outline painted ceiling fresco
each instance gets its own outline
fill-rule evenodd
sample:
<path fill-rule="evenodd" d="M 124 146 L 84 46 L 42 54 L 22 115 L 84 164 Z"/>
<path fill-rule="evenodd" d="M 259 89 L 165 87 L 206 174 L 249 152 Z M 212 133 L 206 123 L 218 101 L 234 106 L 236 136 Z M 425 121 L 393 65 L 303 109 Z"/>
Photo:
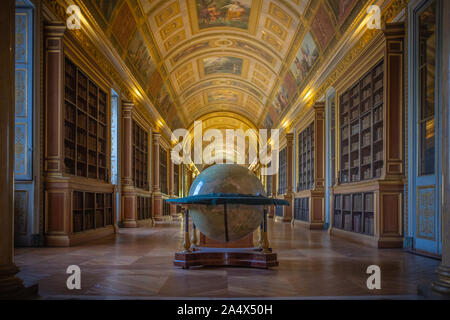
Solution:
<path fill-rule="evenodd" d="M 277 126 L 286 112 L 294 103 L 312 75 L 329 55 L 356 15 L 367 5 L 368 1 L 348 0 L 123 0 L 86 0 L 85 7 L 95 19 L 168 125 L 172 129 L 182 126 L 186 127 L 203 115 L 220 112 L 230 112 L 244 117 L 260 128 Z"/>

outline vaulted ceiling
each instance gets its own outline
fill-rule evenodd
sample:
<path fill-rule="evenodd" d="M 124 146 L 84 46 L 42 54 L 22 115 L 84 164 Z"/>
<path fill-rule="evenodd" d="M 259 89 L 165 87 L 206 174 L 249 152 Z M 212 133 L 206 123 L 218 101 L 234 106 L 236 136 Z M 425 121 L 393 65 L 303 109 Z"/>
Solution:
<path fill-rule="evenodd" d="M 108 38 L 170 128 L 189 127 L 197 119 L 210 114 L 216 114 L 225 124 L 231 113 L 257 127 L 269 127 L 276 126 L 296 100 L 311 75 L 326 59 L 355 16 L 366 6 L 369 1 L 346 0 L 131 0 L 87 0 L 80 5 L 89 12 Z"/>

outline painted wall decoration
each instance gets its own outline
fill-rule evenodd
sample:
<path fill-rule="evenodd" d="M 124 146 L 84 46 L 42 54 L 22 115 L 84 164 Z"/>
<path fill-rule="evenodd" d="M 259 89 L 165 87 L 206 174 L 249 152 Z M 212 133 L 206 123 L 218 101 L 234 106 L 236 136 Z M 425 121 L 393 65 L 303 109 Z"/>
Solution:
<path fill-rule="evenodd" d="M 289 104 L 290 99 L 294 96 L 297 89 L 296 81 L 291 71 L 288 71 L 284 78 L 279 90 L 276 95 L 273 104 L 275 108 L 276 112 L 281 113 L 286 109 Z"/>
<path fill-rule="evenodd" d="M 198 51 L 209 48 L 210 46 L 209 41 L 203 41 L 205 42 L 200 42 L 192 45 L 184 49 L 176 54 L 172 59 L 172 63 L 175 64 L 179 62 L 179 61 L 187 56 L 192 54 Z"/>
<path fill-rule="evenodd" d="M 128 42 L 133 32 L 136 28 L 136 23 L 131 11 L 129 5 L 125 2 L 118 14 L 113 25 L 112 32 L 113 36 L 114 36 L 122 47 L 126 48 Z"/>
<path fill-rule="evenodd" d="M 145 85 L 147 84 L 156 68 L 155 64 L 153 63 L 151 55 L 140 32 L 137 30 L 133 36 L 132 40 L 130 42 L 128 50 L 128 56 L 131 64 L 141 77 Z"/>
<path fill-rule="evenodd" d="M 156 98 L 158 95 L 161 89 L 163 84 L 163 80 L 159 72 L 157 71 L 153 73 L 150 79 L 149 84 L 148 92 L 152 98 Z"/>
<path fill-rule="evenodd" d="M 161 114 L 164 118 L 168 116 L 167 115 L 170 109 L 173 105 L 173 102 L 171 97 L 165 84 L 164 84 L 159 92 L 158 96 L 156 100 L 156 104 L 159 106 L 159 110 Z"/>
<path fill-rule="evenodd" d="M 288 98 L 290 99 L 294 96 L 297 89 L 296 82 L 296 80 L 294 76 L 291 71 L 288 71 L 285 76 L 283 80 L 283 86 L 285 87 L 287 94 Z"/>
<path fill-rule="evenodd" d="M 118 0 L 94 0 L 94 1 L 100 10 L 100 11 L 106 20 L 109 21 L 116 6 L 118 2 Z"/>
<path fill-rule="evenodd" d="M 225 86 L 229 87 L 231 86 L 239 88 L 248 91 L 260 99 L 263 99 L 263 95 L 258 91 L 254 88 L 247 84 L 247 83 L 234 80 L 227 79 L 225 80 L 213 80 L 205 82 L 193 87 L 187 91 L 186 92 L 183 96 L 184 99 L 186 99 L 190 96 L 194 94 L 194 93 L 213 86 Z"/>
<path fill-rule="evenodd" d="M 351 11 L 354 5 L 357 1 L 358 0 L 328 0 L 330 6 L 333 10 L 337 20 L 339 24 L 342 23 Z"/>
<path fill-rule="evenodd" d="M 212 27 L 232 27 L 244 29 L 248 29 L 248 26 L 251 8 L 252 0 L 196 0 L 196 3 L 198 18 L 199 29 L 204 29 Z"/>
<path fill-rule="evenodd" d="M 172 105 L 168 113 L 167 118 L 167 123 L 172 130 L 178 129 L 179 128 L 183 128 L 183 124 L 178 115 L 177 108 L 174 106 L 176 105 Z"/>
<path fill-rule="evenodd" d="M 207 100 L 209 104 L 220 103 L 238 103 L 239 101 L 239 95 L 235 92 L 228 90 L 217 90 L 215 91 L 211 91 L 207 93 Z"/>
<path fill-rule="evenodd" d="M 269 129 L 273 128 L 273 121 L 269 114 L 267 114 L 263 124 L 263 126 L 265 129 Z"/>
<path fill-rule="evenodd" d="M 272 121 L 272 125 L 278 121 L 280 117 L 280 112 L 272 105 L 271 105 L 268 110 L 268 116 L 269 114 Z"/>
<path fill-rule="evenodd" d="M 257 47 L 250 43 L 238 40 L 237 39 L 235 47 L 239 49 L 243 49 L 252 53 L 259 56 L 265 60 L 270 64 L 274 64 L 275 62 L 274 58 L 269 54 L 265 51 Z"/>
<path fill-rule="evenodd" d="M 211 57 L 203 59 L 204 73 L 205 75 L 218 74 L 226 74 L 241 75 L 242 71 L 243 60 L 239 58 L 233 57 Z"/>
<path fill-rule="evenodd" d="M 319 53 L 316 45 L 310 33 L 308 32 L 305 37 L 290 69 L 296 80 L 297 86 L 300 86 L 306 77 L 319 56 Z"/>
<path fill-rule="evenodd" d="M 289 102 L 286 90 L 286 88 L 282 85 L 280 89 L 276 95 L 274 100 L 273 105 L 275 108 L 277 112 L 282 113 L 287 106 L 288 106 Z"/>
<path fill-rule="evenodd" d="M 319 46 L 324 50 L 327 46 L 335 33 L 335 29 L 331 19 L 323 3 L 322 3 L 319 8 L 313 20 L 311 27 L 313 33 L 318 42 Z"/>

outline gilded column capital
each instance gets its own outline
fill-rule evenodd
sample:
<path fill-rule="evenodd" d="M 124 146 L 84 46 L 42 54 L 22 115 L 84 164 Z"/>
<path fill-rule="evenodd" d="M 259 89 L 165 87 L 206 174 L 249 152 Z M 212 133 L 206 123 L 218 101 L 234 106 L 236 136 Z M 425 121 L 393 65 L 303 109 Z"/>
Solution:
<path fill-rule="evenodd" d="M 44 33 L 46 37 L 62 38 L 64 35 L 66 28 L 66 24 L 62 22 L 49 22 L 44 25 Z"/>
<path fill-rule="evenodd" d="M 122 109 L 123 117 L 126 118 L 130 118 L 132 117 L 132 113 L 135 107 L 135 105 L 133 102 L 128 100 L 124 100 L 123 102 L 122 100 Z"/>
<path fill-rule="evenodd" d="M 287 145 L 288 147 L 292 147 L 293 145 L 294 137 L 294 133 L 290 132 L 291 133 L 287 133 L 286 136 Z"/>
<path fill-rule="evenodd" d="M 159 145 L 161 141 L 161 134 L 157 132 L 153 132 L 152 137 L 152 139 L 154 144 L 158 144 Z"/>

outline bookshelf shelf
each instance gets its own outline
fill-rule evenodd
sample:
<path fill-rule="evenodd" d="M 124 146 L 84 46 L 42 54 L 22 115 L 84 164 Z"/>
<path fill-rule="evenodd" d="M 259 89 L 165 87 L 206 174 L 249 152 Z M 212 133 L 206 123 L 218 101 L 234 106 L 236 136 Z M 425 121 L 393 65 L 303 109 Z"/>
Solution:
<path fill-rule="evenodd" d="M 148 172 L 148 132 L 146 131 L 133 120 L 133 179 L 135 187 L 141 189 L 149 189 Z M 102 151 L 103 149 L 104 145 L 100 145 Z"/>
<path fill-rule="evenodd" d="M 113 209 L 113 193 L 99 193 L 79 191 L 73 191 L 72 202 L 73 200 L 72 211 L 72 232 L 76 233 L 110 226 L 114 224 Z"/>
<path fill-rule="evenodd" d="M 302 122 L 300 122 L 296 128 L 298 133 L 296 142 L 297 146 L 296 162 L 297 166 L 297 183 L 293 203 L 293 213 L 294 221 L 300 221 L 312 229 L 321 229 L 324 225 L 323 205 L 324 201 L 325 153 L 325 104 L 322 102 L 317 102 L 306 114 Z"/>
<path fill-rule="evenodd" d="M 65 156 L 64 161 L 64 173 L 108 182 L 108 175 L 106 154 L 99 155 L 96 145 L 101 142 L 104 146 L 103 150 L 106 152 L 107 140 L 106 125 L 100 123 L 99 119 L 101 113 L 103 122 L 106 122 L 107 98 L 107 94 L 101 89 L 78 68 L 70 59 L 66 57 L 65 62 L 65 91 L 64 130 L 64 152 Z"/>
<path fill-rule="evenodd" d="M 342 111 L 340 116 L 341 130 L 341 137 L 340 141 L 341 149 L 341 154 L 340 183 L 348 183 L 375 179 L 381 177 L 381 171 L 380 169 L 383 165 L 382 156 L 379 152 L 383 152 L 383 94 L 384 82 L 383 73 L 384 63 L 382 60 L 366 74 L 352 87 L 343 93 L 339 98 Z M 347 101 L 351 95 L 350 109 L 352 113 L 351 127 L 348 127 L 347 106 Z M 348 146 L 351 145 L 351 166 L 348 165 Z M 379 158 L 374 157 L 377 153 Z"/>

